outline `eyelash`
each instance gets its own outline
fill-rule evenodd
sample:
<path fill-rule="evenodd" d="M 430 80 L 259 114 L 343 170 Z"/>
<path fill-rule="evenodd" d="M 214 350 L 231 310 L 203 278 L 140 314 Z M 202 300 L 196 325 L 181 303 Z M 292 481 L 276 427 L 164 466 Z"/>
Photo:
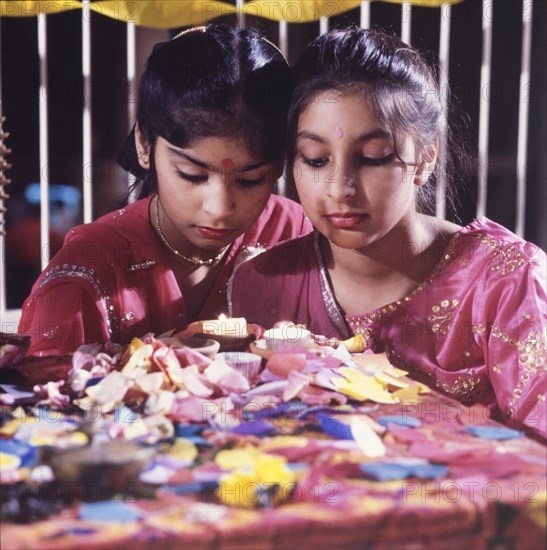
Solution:
<path fill-rule="evenodd" d="M 388 164 L 392 161 L 395 156 L 393 152 L 384 157 L 378 158 L 373 158 L 362 156 L 358 159 L 360 164 L 364 166 L 382 166 Z M 309 159 L 301 155 L 301 157 L 304 163 L 305 164 L 313 168 L 318 169 L 323 168 L 329 162 L 327 158 L 323 157 L 315 159 Z"/>
<path fill-rule="evenodd" d="M 204 175 L 191 175 L 187 174 L 182 171 L 177 169 L 176 171 L 178 176 L 179 177 L 184 180 L 197 185 L 204 183 L 208 180 L 208 176 Z M 262 184 L 264 180 L 263 176 L 256 179 L 241 179 L 237 180 L 238 184 L 243 187 L 251 187 L 256 186 Z"/>
<path fill-rule="evenodd" d="M 176 172 L 178 176 L 182 179 L 191 183 L 198 184 L 203 183 L 207 181 L 208 177 L 203 175 L 191 175 L 187 174 L 182 171 L 177 169 Z"/>

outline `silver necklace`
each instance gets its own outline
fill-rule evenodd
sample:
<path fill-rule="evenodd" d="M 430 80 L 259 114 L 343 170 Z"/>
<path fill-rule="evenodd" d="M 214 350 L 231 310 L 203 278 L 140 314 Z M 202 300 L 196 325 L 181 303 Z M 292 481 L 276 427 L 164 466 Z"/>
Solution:
<path fill-rule="evenodd" d="M 162 241 L 171 252 L 186 261 L 199 266 L 209 266 L 217 264 L 224 256 L 232 244 L 227 245 L 215 256 L 206 260 L 189 257 L 183 254 L 171 245 L 165 236 L 160 225 L 159 210 L 159 196 L 156 196 L 156 206 L 155 210 L 156 218 L 156 224 L 159 235 Z"/>

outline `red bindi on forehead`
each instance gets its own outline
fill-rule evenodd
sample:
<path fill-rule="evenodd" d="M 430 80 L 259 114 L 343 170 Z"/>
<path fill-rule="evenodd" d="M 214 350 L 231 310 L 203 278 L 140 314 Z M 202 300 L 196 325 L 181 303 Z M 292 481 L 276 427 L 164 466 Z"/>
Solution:
<path fill-rule="evenodd" d="M 232 168 L 234 164 L 233 160 L 229 158 L 226 158 L 222 160 L 222 164 L 221 162 L 223 168 Z"/>

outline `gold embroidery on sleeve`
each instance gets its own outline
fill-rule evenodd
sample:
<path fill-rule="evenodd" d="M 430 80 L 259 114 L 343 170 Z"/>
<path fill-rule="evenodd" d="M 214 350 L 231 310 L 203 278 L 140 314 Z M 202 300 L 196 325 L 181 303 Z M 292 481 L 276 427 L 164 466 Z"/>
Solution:
<path fill-rule="evenodd" d="M 492 336 L 502 340 L 504 342 L 516 347 L 518 351 L 518 360 L 520 372 L 520 376 L 517 385 L 513 390 L 513 396 L 509 403 L 506 413 L 509 417 L 512 415 L 525 387 L 527 386 L 531 378 L 541 375 L 547 368 L 546 333 L 531 331 L 525 339 L 520 341 L 510 337 L 502 332 L 495 326 L 492 331 Z"/>
<path fill-rule="evenodd" d="M 493 271 L 498 271 L 503 275 L 511 273 L 525 265 L 533 255 L 526 252 L 526 247 L 533 247 L 532 243 L 512 243 L 504 246 L 494 239 L 482 233 L 477 235 L 478 239 L 492 249 L 493 253 L 491 258 L 492 262 L 490 269 Z"/>
<path fill-rule="evenodd" d="M 439 305 L 435 305 L 431 307 L 432 313 L 429 315 L 428 320 L 431 324 L 431 332 L 437 333 L 446 334 L 450 327 L 450 323 L 455 309 L 459 303 L 457 299 L 449 300 L 444 299 Z"/>

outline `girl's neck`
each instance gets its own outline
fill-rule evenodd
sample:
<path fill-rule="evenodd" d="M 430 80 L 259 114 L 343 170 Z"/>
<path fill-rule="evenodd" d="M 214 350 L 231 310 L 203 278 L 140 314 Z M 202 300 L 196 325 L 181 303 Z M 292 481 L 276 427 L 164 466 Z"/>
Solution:
<path fill-rule="evenodd" d="M 346 315 L 360 315 L 404 297 L 427 278 L 438 263 L 449 238 L 458 230 L 458 226 L 431 217 L 419 215 L 409 223 L 401 223 L 381 239 L 361 250 L 336 248 L 324 238 L 321 244 L 322 250 L 329 273 L 335 297 Z"/>
<path fill-rule="evenodd" d="M 429 264 L 439 259 L 442 250 L 438 250 L 438 240 L 439 230 L 438 225 L 429 221 L 434 219 L 425 216 L 417 215 L 409 220 L 403 220 L 388 233 L 381 238 L 363 249 L 342 249 L 324 240 L 322 248 L 330 270 L 336 269 L 350 273 L 354 273 L 359 277 L 384 280 L 386 276 L 401 274 L 412 277 L 422 271 L 421 264 Z"/>

